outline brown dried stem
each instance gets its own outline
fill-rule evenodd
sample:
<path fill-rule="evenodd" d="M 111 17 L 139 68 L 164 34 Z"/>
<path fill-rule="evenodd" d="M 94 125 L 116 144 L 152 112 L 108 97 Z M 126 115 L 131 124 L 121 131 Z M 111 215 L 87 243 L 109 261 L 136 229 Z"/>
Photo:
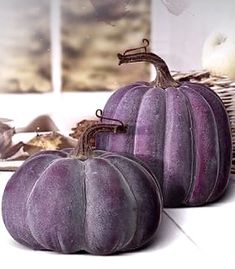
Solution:
<path fill-rule="evenodd" d="M 138 48 L 131 49 L 127 50 L 122 54 L 118 53 L 119 63 L 119 65 L 126 63 L 148 62 L 153 64 L 156 70 L 156 76 L 155 80 L 151 82 L 151 85 L 159 87 L 165 89 L 169 87 L 178 87 L 180 84 L 176 81 L 175 81 L 171 75 L 167 65 L 166 64 L 164 60 L 157 55 L 153 53 L 149 52 L 147 52 L 147 48 L 149 44 L 149 42 L 147 39 L 143 39 L 143 42 L 145 42 L 145 45 Z M 140 49 L 144 49 L 146 51 L 142 52 L 133 52 Z"/>

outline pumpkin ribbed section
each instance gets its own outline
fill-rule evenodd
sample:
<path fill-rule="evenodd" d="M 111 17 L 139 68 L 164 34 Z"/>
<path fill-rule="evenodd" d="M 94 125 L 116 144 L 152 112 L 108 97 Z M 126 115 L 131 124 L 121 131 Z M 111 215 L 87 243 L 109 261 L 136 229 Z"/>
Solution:
<path fill-rule="evenodd" d="M 120 155 L 106 152 L 93 152 L 92 156 L 83 161 L 59 151 L 45 151 L 29 159 L 16 171 L 7 184 L 4 193 L 2 203 L 2 213 L 5 226 L 15 240 L 31 248 L 52 250 L 64 253 L 73 253 L 84 250 L 90 253 L 103 255 L 111 253 L 136 249 L 146 244 L 153 236 L 158 228 L 161 217 L 162 205 L 162 198 L 160 189 L 154 177 L 145 166 L 134 160 Z"/>
<path fill-rule="evenodd" d="M 202 85 L 189 83 L 185 83 L 177 88 L 171 87 L 164 90 L 160 88 L 150 86 L 146 84 L 133 84 L 116 91 L 107 102 L 103 112 L 103 116 L 120 120 L 129 126 L 126 134 L 98 134 L 97 143 L 99 149 L 134 155 L 146 163 L 157 177 L 163 192 L 164 206 L 170 207 L 202 205 L 217 199 L 224 193 L 228 182 L 231 162 L 231 135 L 228 117 L 222 102 L 217 95 L 208 88 Z"/>

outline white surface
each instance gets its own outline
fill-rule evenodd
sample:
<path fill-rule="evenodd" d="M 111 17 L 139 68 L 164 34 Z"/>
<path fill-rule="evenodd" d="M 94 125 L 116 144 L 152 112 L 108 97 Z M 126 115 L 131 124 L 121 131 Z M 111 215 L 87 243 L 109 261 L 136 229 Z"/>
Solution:
<path fill-rule="evenodd" d="M 50 252 L 51 251 L 37 251 L 29 249 L 17 243 L 11 238 L 6 229 L 0 215 L 0 250 L 1 264 L 8 265 L 3 268 L 18 268 L 31 269 L 54 268 L 58 269 L 63 268 L 119 268 L 117 269 L 130 267 L 137 268 L 191 268 L 227 268 L 234 268 L 233 259 L 235 236 L 234 230 L 235 224 L 235 219 L 233 215 L 235 207 L 235 182 L 230 185 L 229 191 L 221 201 L 209 206 L 198 208 L 166 209 L 167 213 L 174 219 L 171 219 L 164 213 L 161 224 L 156 237 L 150 245 L 145 248 L 130 253 L 108 256 L 95 256 L 87 254 L 78 254 L 68 255 Z M 7 182 L 11 175 L 9 172 L 0 172 L 0 198 Z"/>
<path fill-rule="evenodd" d="M 203 252 L 217 256 L 222 254 L 224 259 L 229 259 L 234 255 L 235 235 L 235 219 L 234 215 L 235 207 L 235 181 L 231 181 L 227 192 L 225 196 L 219 201 L 208 206 L 201 208 L 193 208 L 173 209 L 169 209 L 168 212 L 171 217 L 175 219 L 177 223 L 181 226 L 184 231 L 195 243 Z"/>

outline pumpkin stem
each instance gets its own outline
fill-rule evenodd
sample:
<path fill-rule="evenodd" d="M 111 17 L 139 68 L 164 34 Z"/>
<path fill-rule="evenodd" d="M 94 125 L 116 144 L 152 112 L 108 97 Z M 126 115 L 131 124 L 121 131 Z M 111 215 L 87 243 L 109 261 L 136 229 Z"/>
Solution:
<path fill-rule="evenodd" d="M 101 109 L 97 109 L 95 115 L 96 113 L 96 117 L 98 117 L 100 119 L 101 123 L 103 119 L 112 121 L 117 122 L 124 128 L 125 128 L 125 126 L 123 122 L 117 119 L 116 119 L 105 117 L 101 114 L 103 114 L 103 111 Z"/>
<path fill-rule="evenodd" d="M 89 127 L 84 131 L 79 140 L 77 145 L 73 151 L 71 152 L 71 156 L 75 156 L 82 160 L 84 160 L 88 158 L 92 152 L 92 148 L 90 144 L 91 139 L 96 137 L 97 133 L 104 132 L 118 133 L 122 133 L 126 132 L 127 126 L 122 122 L 116 119 L 108 118 L 102 116 L 102 111 L 103 110 L 99 109 L 96 112 L 96 116 L 101 119 L 101 123 L 98 123 Z M 116 124 L 102 123 L 102 119 L 104 119 L 114 121 L 119 123 L 120 124 Z"/>
<path fill-rule="evenodd" d="M 144 49 L 144 52 L 147 52 L 147 49 L 149 45 L 150 44 L 148 39 L 143 39 L 142 41 L 144 45 L 139 47 L 126 50 L 123 54 L 123 55 L 127 55 L 125 54 L 138 50 Z"/>
<path fill-rule="evenodd" d="M 119 53 L 117 55 L 119 59 L 119 65 L 126 63 L 147 62 L 149 62 L 153 64 L 156 70 L 156 76 L 155 80 L 150 83 L 151 85 L 159 87 L 165 89 L 169 87 L 176 87 L 180 85 L 177 81 L 175 81 L 171 75 L 167 65 L 166 64 L 164 60 L 157 55 L 153 53 L 149 52 L 147 52 L 147 48 L 149 44 L 149 42 L 147 39 L 143 39 L 144 46 L 138 48 L 130 49 L 126 50 L 123 54 Z M 144 49 L 144 52 L 136 52 L 132 52 L 140 49 Z"/>

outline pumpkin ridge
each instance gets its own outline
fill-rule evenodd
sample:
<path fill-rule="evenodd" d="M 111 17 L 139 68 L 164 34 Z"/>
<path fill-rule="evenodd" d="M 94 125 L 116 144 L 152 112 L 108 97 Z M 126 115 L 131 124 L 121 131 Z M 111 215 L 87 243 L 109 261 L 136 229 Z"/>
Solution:
<path fill-rule="evenodd" d="M 57 249 L 58 247 L 58 251 L 61 252 L 65 251 L 65 249 L 62 242 L 62 238 L 58 231 L 57 227 L 56 230 L 56 236 L 54 238 L 53 243 L 56 247 Z M 51 248 L 50 250 L 52 250 Z M 65 253 L 67 252 L 64 252 Z"/>
<path fill-rule="evenodd" d="M 58 228 L 56 232 L 56 237 L 58 242 L 57 242 L 60 247 L 60 251 L 66 253 L 66 248 L 64 244 L 63 243 L 62 237 L 60 232 L 59 234 Z"/>
<path fill-rule="evenodd" d="M 211 109 L 215 125 L 216 139 L 217 158 L 217 163 L 218 161 L 217 168 L 217 173 L 216 178 L 214 182 L 214 185 L 212 189 L 210 195 L 209 193 L 207 200 L 206 198 L 206 202 L 207 204 L 210 200 L 210 199 L 213 195 L 214 191 L 216 188 L 219 177 L 220 163 L 220 153 L 219 155 L 220 149 L 219 138 L 218 131 L 218 127 L 217 123 L 212 106 L 210 104 L 206 99 L 204 96 L 200 95 L 202 99 L 203 98 L 207 104 Z"/>
<path fill-rule="evenodd" d="M 124 159 L 129 161 L 131 160 L 134 164 L 134 162 L 139 164 L 139 166 L 143 166 L 145 171 L 147 171 L 150 176 L 154 178 L 154 181 L 157 186 L 158 189 L 162 189 L 161 188 L 159 181 L 159 180 L 156 179 L 156 175 L 153 172 L 145 162 L 139 158 L 137 158 L 134 156 L 130 154 L 125 154 L 119 155 L 118 153 L 112 152 L 108 152 L 102 151 L 105 152 L 101 155 L 98 155 L 101 157 L 106 159 L 107 158 L 117 157 L 121 159 Z M 99 150 L 95 150 L 95 152 L 102 152 Z"/>
<path fill-rule="evenodd" d="M 210 132 L 211 136 L 213 133 L 213 138 L 215 139 L 215 143 L 214 147 L 215 151 L 215 155 L 214 155 L 216 163 L 216 174 L 215 179 L 212 178 L 213 184 L 210 184 L 213 186 L 207 185 L 211 188 L 207 191 L 206 198 L 206 202 L 212 191 L 215 187 L 215 181 L 217 180 L 218 174 L 219 168 L 218 170 L 219 164 L 219 156 L 218 152 L 219 148 L 218 136 L 215 135 L 218 133 L 217 128 L 216 119 L 215 121 L 214 113 L 211 107 L 204 97 L 200 94 L 194 89 L 189 87 L 183 87 L 182 85 L 182 90 L 188 98 L 190 107 L 192 107 L 192 99 L 191 101 L 187 93 L 191 92 L 194 96 L 197 96 L 194 98 L 200 99 L 200 104 L 204 105 L 204 109 L 207 109 L 213 121 L 212 128 L 213 126 L 213 131 Z M 199 201 L 195 203 L 194 201 L 189 201 L 194 198 L 193 197 L 193 193 L 194 193 L 198 184 L 198 180 L 200 180 L 200 176 L 195 174 L 195 180 L 194 180 L 190 195 L 188 198 L 188 201 L 191 205 L 196 206 L 201 204 L 201 202 Z M 195 173 L 198 173 L 197 167 L 197 163 L 196 163 L 198 159 L 197 159 L 195 155 Z M 195 119 L 195 115 L 196 114 L 192 115 L 193 121 L 197 121 Z M 199 139 L 195 137 L 194 136 L 195 142 Z M 212 176 L 210 171 L 210 177 L 214 176 L 213 175 Z M 209 181 L 207 177 L 206 179 L 204 180 Z M 207 160 L 207 162 L 209 161 L 210 162 L 212 160 Z M 203 176 L 205 177 L 205 172 Z M 201 164 L 201 162 L 198 163 Z M 210 127 L 205 127 L 208 128 Z"/>
<path fill-rule="evenodd" d="M 190 88 L 189 87 L 189 86 L 196 87 L 194 86 L 199 87 L 203 87 L 204 89 L 204 91 L 208 91 L 216 98 L 219 103 L 220 101 L 220 103 L 224 109 L 226 112 L 226 110 L 225 106 L 223 102 L 216 92 L 206 85 L 199 83 L 193 83 L 188 81 L 186 82 L 185 82 L 181 85 L 184 87 Z M 229 118 L 227 114 L 228 120 Z M 205 98 L 204 95 L 203 97 Z"/>
<path fill-rule="evenodd" d="M 28 207 L 28 201 L 29 201 L 31 196 L 33 192 L 36 187 L 37 184 L 40 179 L 41 176 L 45 173 L 47 169 L 51 167 L 53 165 L 54 165 L 55 162 L 61 160 L 59 159 L 55 159 L 50 162 L 48 164 L 42 172 L 35 183 L 34 183 L 32 188 L 30 192 L 26 201 L 26 210 Z"/>
<path fill-rule="evenodd" d="M 133 191 L 133 190 L 127 180 L 126 177 L 118 167 L 112 163 L 112 162 L 109 158 L 111 155 L 101 159 L 103 159 L 108 160 L 109 164 L 116 170 L 119 171 L 122 176 L 122 179 L 128 188 L 130 192 L 134 198 L 135 202 L 136 214 L 135 228 L 131 238 L 124 245 L 119 247 L 118 250 L 122 250 L 121 249 L 126 247 L 132 241 L 135 236 L 137 232 L 138 225 L 139 219 L 139 208 L 138 204 L 137 199 Z M 132 160 L 128 160 L 130 159 L 125 158 L 127 162 L 131 161 Z M 119 156 L 115 155 L 119 158 L 121 157 Z"/>
<path fill-rule="evenodd" d="M 134 103 L 137 108 L 141 102 L 143 96 L 148 88 L 148 86 L 144 85 L 140 85 L 135 87 L 128 90 L 121 99 L 116 107 L 115 106 L 113 118 L 123 121 L 124 123 L 128 125 L 127 131 L 124 135 L 126 136 L 125 143 L 129 147 L 125 147 L 125 152 L 128 153 L 133 153 L 134 141 L 133 142 L 131 138 L 127 143 L 128 137 L 132 135 L 133 129 L 130 134 L 130 128 L 136 125 L 137 115 L 136 116 L 135 112 L 133 108 L 130 113 L 128 115 L 128 119 L 130 119 L 132 115 L 134 115 L 133 120 L 131 123 L 124 119 L 120 118 L 120 112 L 118 112 L 121 107 L 123 107 L 123 103 L 126 97 L 128 104 L 130 100 L 134 100 L 132 95 L 135 91 L 138 97 L 135 96 L 135 101 Z M 108 143 L 109 147 L 111 147 L 114 136 L 113 134 L 108 134 Z M 118 139 L 120 136 L 115 135 L 115 140 L 119 140 Z M 110 149 L 110 151 L 115 151 L 117 150 Z M 137 104 L 137 97 L 139 102 Z M 116 115 L 119 114 L 119 117 Z M 129 103 L 128 106 L 130 106 Z"/>
<path fill-rule="evenodd" d="M 192 108 L 188 98 L 186 94 L 182 91 L 181 86 L 178 90 L 181 92 L 185 100 L 186 106 L 187 108 L 190 121 L 191 135 L 191 152 L 192 152 L 191 156 L 192 160 L 191 173 L 191 177 L 190 184 L 188 188 L 188 192 L 187 192 L 183 201 L 184 204 L 187 204 L 188 201 L 193 187 L 194 180 L 193 180 L 195 176 L 195 147 L 194 130 L 192 112 Z"/>
<path fill-rule="evenodd" d="M 110 116 L 108 117 L 116 118 L 115 115 L 117 109 L 119 105 L 126 96 L 127 95 L 141 87 L 147 87 L 149 86 L 142 84 L 144 85 L 140 84 L 138 85 L 134 84 L 128 85 L 131 87 L 128 87 L 128 88 L 124 86 L 123 88 L 126 92 L 123 94 L 119 100 L 119 102 L 117 102 L 116 107 L 116 109 L 111 111 L 113 112 L 112 116 Z M 104 107 L 103 113 L 105 112 L 105 108 Z M 116 93 L 117 92 L 113 93 L 116 94 Z M 111 94 L 111 96 L 110 99 L 112 96 Z"/>
<path fill-rule="evenodd" d="M 146 112 L 146 107 L 150 108 L 153 104 L 146 104 L 147 100 L 147 98 L 152 99 L 153 98 L 152 93 L 154 94 L 158 91 L 158 100 L 159 104 L 161 104 L 161 100 L 166 100 L 165 95 L 166 91 L 158 87 L 152 86 L 145 92 L 143 96 L 139 105 L 136 119 L 135 128 L 135 135 L 133 139 L 134 141 L 133 155 L 137 157 L 138 158 L 146 159 L 145 156 L 140 156 L 142 155 L 138 153 L 140 152 L 146 152 L 152 157 L 153 153 L 147 151 L 151 151 L 152 147 L 157 148 L 158 148 L 159 138 L 157 137 L 156 139 L 149 149 L 145 148 L 145 150 L 141 149 L 141 146 L 143 146 L 143 142 L 141 140 L 141 135 L 145 135 L 143 134 L 138 132 L 143 132 L 143 130 L 137 130 L 142 127 L 140 126 L 144 124 L 145 124 L 145 120 L 142 119 L 144 123 L 139 124 L 140 121 L 143 116 Z M 163 170 L 163 160 L 164 146 L 162 146 L 162 153 L 163 154 L 159 154 L 159 150 L 154 157 L 155 161 L 154 164 L 153 162 L 154 167 L 150 167 L 156 172 L 155 169 L 159 169 L 158 173 L 156 174 L 160 175 L 158 179 L 161 186 L 162 186 Z M 162 118 L 166 118 L 165 117 L 166 104 L 164 102 L 164 105 L 158 107 L 159 111 L 158 112 L 158 116 L 160 120 L 160 113 L 162 112 Z M 162 141 L 164 141 L 165 133 L 164 131 L 164 134 L 162 138 L 161 137 Z M 148 129 L 152 127 L 148 127 L 147 125 L 147 131 L 154 132 L 149 130 Z M 156 107 L 157 103 L 158 102 L 154 103 L 154 107 Z M 161 111 L 160 111 L 159 107 L 163 110 L 165 111 Z M 153 99 L 155 100 L 156 98 L 156 94 Z M 160 156 L 159 157 L 158 159 L 157 157 L 158 153 Z M 156 121 L 156 117 L 152 120 Z M 159 132 L 154 135 L 159 135 Z M 160 126 L 156 126 L 157 129 Z M 158 162 L 162 162 L 160 163 L 158 165 Z M 153 123 L 156 124 L 156 122 Z M 149 97 L 147 96 L 150 95 Z"/>
<path fill-rule="evenodd" d="M 55 161 L 49 168 L 45 170 L 40 179 L 36 185 L 36 189 L 32 194 L 32 199 L 28 201 L 29 206 L 28 213 L 28 222 L 32 226 L 29 226 L 32 232 L 32 234 L 36 236 L 38 242 L 47 249 L 67 253 L 73 253 L 79 251 L 83 238 L 77 235 L 82 234 L 81 220 L 77 225 L 73 225 L 75 219 L 81 219 L 82 213 L 85 211 L 83 207 L 80 212 L 71 211 L 71 207 L 75 211 L 78 206 L 78 198 L 71 202 L 71 194 L 75 197 L 79 197 L 83 194 L 80 188 L 81 184 L 76 184 L 78 177 L 83 176 L 80 172 L 80 168 L 83 163 L 76 159 L 68 158 L 64 159 L 62 158 Z M 50 193 L 53 198 L 52 207 L 48 207 L 49 216 L 46 212 L 47 217 L 46 222 L 40 222 L 39 215 L 44 214 L 44 209 L 42 204 L 50 203 Z M 56 205 L 63 203 L 63 199 L 69 202 L 68 206 L 59 207 Z M 70 217 L 67 219 L 63 219 L 63 213 Z M 69 237 L 66 236 L 66 230 L 70 232 Z M 42 200 L 37 199 L 45 197 L 46 203 Z M 43 195 L 42 188 L 45 189 L 46 194 Z M 51 230 L 48 235 L 43 233 L 47 233 L 47 229 Z M 73 164 L 77 164 L 78 166 L 73 169 Z M 46 183 L 46 182 L 50 183 L 44 188 Z M 39 212 L 35 211 L 35 205 Z M 54 175 L 55 170 L 58 174 Z M 64 164 L 64 160 L 66 160 L 66 164 Z M 73 177 L 69 177 L 72 173 Z M 64 192 L 66 196 L 63 196 Z M 52 216 L 58 216 L 55 218 Z"/>
<path fill-rule="evenodd" d="M 116 170 L 118 170 L 122 176 L 123 180 L 124 178 L 126 182 L 128 187 L 134 198 L 136 206 L 136 221 L 135 230 L 131 238 L 122 246 L 117 250 L 119 250 L 126 247 L 127 246 L 131 243 L 135 236 L 137 232 L 137 229 L 139 221 L 139 205 L 138 207 L 137 199 L 133 191 L 133 190 L 130 185 L 126 179 L 125 175 L 123 175 L 122 171 L 111 162 L 113 161 L 109 159 L 110 156 L 112 157 L 114 156 L 119 158 L 119 156 L 117 155 L 111 155 L 107 156 L 103 157 L 105 158 L 100 157 L 103 159 L 108 160 L 110 165 Z M 125 159 L 128 161 L 129 161 L 126 157 Z"/>
<path fill-rule="evenodd" d="M 115 108 L 116 108 L 121 101 L 124 95 L 131 89 L 136 87 L 141 86 L 141 84 L 137 85 L 137 83 L 133 83 L 126 87 L 126 86 L 121 87 L 119 90 L 119 91 L 114 92 L 108 99 L 108 102 L 112 103 Z M 97 139 L 96 140 L 97 144 L 97 148 L 102 149 L 104 149 L 104 145 L 108 143 L 110 135 L 110 134 L 106 133 L 108 134 L 97 135 Z M 113 109 L 111 109 L 107 106 L 105 106 L 103 110 L 103 114 L 110 118 L 114 118 L 115 110 Z M 102 122 L 106 122 L 106 120 L 102 120 Z"/>
<path fill-rule="evenodd" d="M 85 162 L 92 161 L 102 161 L 102 162 L 107 164 L 110 168 L 111 166 L 112 171 L 114 171 L 117 173 L 115 174 L 119 176 L 119 182 L 121 177 L 121 186 L 124 192 L 124 194 L 130 198 L 129 195 L 130 193 L 132 199 L 135 200 L 135 198 L 130 191 L 130 190 L 124 176 L 115 165 L 113 165 L 110 161 L 105 158 L 100 157 L 96 157 L 88 160 Z M 113 243 L 112 249 L 109 249 L 109 251 L 100 251 L 99 249 L 99 254 L 106 255 L 110 254 L 111 253 L 116 252 L 122 249 L 122 244 L 120 244 L 121 240 L 123 241 L 123 237 L 125 240 L 125 233 L 122 234 L 122 238 L 120 241 L 120 233 L 118 240 L 117 239 L 114 245 Z M 88 252 L 89 249 L 89 252 L 95 254 L 96 252 L 96 246 L 93 248 L 92 249 L 89 245 L 85 247 Z M 90 174 L 88 178 L 92 179 L 90 178 L 92 177 Z M 132 228 L 131 230 L 133 230 Z M 124 230 L 123 232 L 125 232 Z"/>
<path fill-rule="evenodd" d="M 230 180 L 226 180 L 226 184 L 222 184 L 224 185 L 222 190 L 220 190 L 220 192 L 216 194 L 218 191 L 217 189 L 221 183 L 221 176 L 226 179 L 227 175 L 227 171 L 224 175 L 223 167 L 224 168 L 226 159 L 224 160 L 222 159 L 222 155 L 221 151 L 224 149 L 220 149 L 224 146 L 221 142 L 221 138 L 224 135 L 219 133 L 219 132 L 221 128 L 218 118 L 216 116 L 216 112 L 218 115 L 217 107 L 210 105 L 210 98 L 216 96 L 216 101 L 219 105 L 220 108 L 226 117 L 227 122 L 229 122 L 229 119 L 225 109 L 225 107 L 223 103 L 216 93 L 210 89 L 211 88 L 206 87 L 206 93 L 205 91 L 205 87 L 198 83 L 197 85 L 196 83 L 197 89 L 199 91 L 209 104 L 212 110 L 214 115 L 217 128 L 218 143 L 219 151 L 219 158 L 218 177 L 214 187 L 213 192 L 209 197 L 207 202 L 212 202 L 218 199 L 224 192 Z M 232 161 L 232 152 L 230 155 L 230 165 Z M 188 87 L 188 83 L 185 83 L 185 87 Z M 230 132 L 230 141 L 231 139 L 231 130 Z M 208 92 L 209 96 L 206 94 Z"/>
<path fill-rule="evenodd" d="M 39 176 L 37 180 L 33 185 L 29 194 L 25 202 L 25 208 L 26 212 L 25 219 L 25 224 L 29 233 L 29 234 L 42 249 L 47 249 L 46 247 L 37 241 L 35 237 L 34 237 L 32 233 L 29 225 L 27 221 L 28 209 L 27 211 L 28 205 L 27 207 L 28 200 L 33 188 L 34 188 L 35 184 L 37 183 L 40 176 Z M 43 156 L 38 154 L 34 156 L 25 161 L 23 165 L 29 165 L 31 162 L 42 158 L 42 157 Z M 60 156 L 56 156 L 56 158 L 55 158 L 49 162 L 49 164 L 45 166 L 45 169 L 47 169 L 48 165 L 55 161 L 55 160 L 60 158 Z M 26 241 L 26 240 L 21 237 L 20 236 L 20 240 L 22 240 L 22 242 L 26 242 L 26 246 L 30 246 L 31 244 Z M 16 176 L 16 172 L 15 175 L 13 176 Z M 15 240 L 18 241 L 18 239 Z"/>
<path fill-rule="evenodd" d="M 207 204 L 209 202 L 214 193 L 215 189 L 216 189 L 219 177 L 220 166 L 221 158 L 220 153 L 219 155 L 220 149 L 219 137 L 218 130 L 218 125 L 215 117 L 213 108 L 212 107 L 209 102 L 208 102 L 204 96 L 202 96 L 209 107 L 211 108 L 213 117 L 214 119 L 215 124 L 216 140 L 217 157 L 217 163 L 218 161 L 217 168 L 217 175 L 215 180 L 214 185 L 211 191 L 211 192 L 206 200 Z"/>
<path fill-rule="evenodd" d="M 165 205 L 168 207 L 175 207 L 180 206 L 185 198 L 185 196 L 188 191 L 188 186 L 190 185 L 191 173 L 191 168 L 192 164 L 190 158 L 192 154 L 191 143 L 191 132 L 189 128 L 190 120 L 187 107 L 186 102 L 181 92 L 176 88 L 171 87 L 166 89 L 166 115 L 165 130 L 164 153 L 163 157 L 164 163 L 164 167 L 163 176 L 164 178 L 162 190 L 163 190 L 163 196 L 165 200 Z M 184 131 L 183 135 L 181 131 L 183 127 L 185 131 Z M 186 160 L 184 160 L 184 155 L 186 156 Z"/>
<path fill-rule="evenodd" d="M 136 228 L 137 228 L 131 239 L 123 247 L 123 251 L 128 250 L 133 250 L 143 246 L 153 238 L 159 228 L 159 224 L 161 221 L 162 217 L 161 213 L 163 206 L 163 200 L 160 192 L 160 195 L 158 195 L 158 200 L 160 207 L 158 207 L 159 211 L 158 213 L 159 217 L 158 219 L 157 228 L 150 238 L 149 236 L 144 242 L 142 238 L 141 243 L 141 245 L 137 245 L 131 246 L 133 242 L 133 240 L 137 234 L 138 232 L 138 223 L 140 223 L 140 208 L 138 200 L 133 189 L 130 184 L 128 179 L 126 179 L 126 181 L 136 201 L 137 215 Z M 123 161 L 127 161 L 131 163 L 135 166 L 142 172 L 146 174 L 147 173 L 149 177 L 148 178 L 148 182 L 152 185 L 154 185 L 156 191 L 161 189 L 161 188 L 158 181 L 156 177 L 148 167 L 147 167 L 144 162 L 142 166 L 142 161 L 138 159 L 137 158 L 135 163 L 135 158 L 131 159 L 128 158 L 122 155 L 116 155 L 111 153 L 110 155 L 106 155 L 105 158 L 110 159 L 111 164 L 112 163 L 117 161 L 113 158 L 122 159 Z M 121 168 L 115 167 L 122 173 L 120 169 Z"/>
<path fill-rule="evenodd" d="M 54 160 L 53 160 L 50 162 L 48 164 L 45 168 L 43 172 L 42 172 L 33 186 L 30 192 L 26 201 L 26 208 L 27 212 L 26 217 L 26 223 L 29 229 L 30 233 L 35 240 L 36 240 L 38 244 L 42 246 L 42 247 L 46 249 L 51 249 L 49 248 L 47 247 L 49 246 L 46 246 L 40 242 L 40 244 L 38 241 L 34 236 L 30 226 L 28 222 L 28 217 L 29 219 L 28 212 L 28 204 L 31 197 L 33 193 L 35 188 L 39 181 L 41 176 L 45 173 L 47 169 L 53 165 L 55 161 L 59 161 L 61 159 L 59 158 Z M 32 159 L 34 159 L 33 157 Z"/>
<path fill-rule="evenodd" d="M 141 246 L 145 245 L 147 242 L 151 241 L 154 236 L 158 230 L 162 219 L 162 215 L 161 213 L 163 206 L 163 201 L 162 196 L 160 195 L 158 200 L 160 205 L 159 216 L 157 227 L 157 229 L 156 229 L 154 234 L 144 242 L 143 241 Z M 155 175 L 151 173 L 151 171 L 142 166 L 141 165 L 138 161 L 137 164 L 137 165 L 141 171 L 147 172 L 149 174 L 149 178 L 153 177 L 155 180 L 151 182 L 156 185 L 156 189 L 161 189 L 160 185 Z M 133 250 L 139 247 L 138 245 L 137 247 L 133 248 Z M 130 161 L 133 162 L 134 165 L 134 162 L 132 160 Z M 123 157 L 122 155 L 121 158 Z M 137 205 L 138 207 L 138 202 Z M 159 193 L 161 194 L 161 192 Z"/>

